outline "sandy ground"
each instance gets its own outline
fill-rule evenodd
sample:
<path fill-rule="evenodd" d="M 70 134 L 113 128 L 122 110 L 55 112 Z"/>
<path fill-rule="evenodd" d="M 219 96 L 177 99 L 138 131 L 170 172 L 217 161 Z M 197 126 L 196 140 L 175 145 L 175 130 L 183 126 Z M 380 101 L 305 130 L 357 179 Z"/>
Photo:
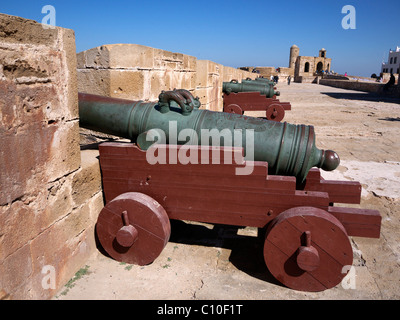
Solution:
<path fill-rule="evenodd" d="M 352 276 L 334 288 L 318 293 L 299 292 L 283 287 L 269 273 L 263 260 L 262 251 L 263 244 L 257 237 L 257 230 L 173 221 L 171 239 L 161 254 L 151 265 L 142 267 L 124 264 L 111 259 L 99 250 L 70 282 L 53 298 L 58 300 L 79 299 L 123 299 L 142 300 L 165 299 L 199 300 L 242 299 L 250 300 L 273 299 L 339 299 L 344 300 L 367 299 L 400 299 L 400 208 L 399 204 L 400 184 L 400 101 L 393 98 L 384 98 L 371 94 L 334 88 L 313 84 L 282 83 L 277 85 L 281 93 L 280 100 L 291 102 L 292 110 L 287 112 L 284 120 L 290 123 L 315 125 L 317 147 L 334 150 L 340 155 L 341 165 L 333 172 L 323 174 L 326 178 L 361 181 L 363 189 L 361 207 L 379 210 L 382 216 L 381 238 L 377 239 L 351 237 L 354 255 Z M 259 112 L 248 115 L 263 116 Z"/>

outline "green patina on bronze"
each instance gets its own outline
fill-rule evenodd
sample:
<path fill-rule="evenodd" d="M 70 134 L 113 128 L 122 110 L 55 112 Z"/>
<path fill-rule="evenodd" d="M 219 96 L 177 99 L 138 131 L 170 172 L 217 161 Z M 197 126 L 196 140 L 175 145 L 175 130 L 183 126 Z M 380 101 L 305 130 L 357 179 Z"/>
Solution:
<path fill-rule="evenodd" d="M 240 84 L 237 80 L 233 80 L 229 82 L 223 82 L 223 86 L 222 91 L 226 94 L 244 92 L 260 92 L 261 95 L 265 95 L 267 98 L 271 98 L 275 96 L 279 96 L 280 95 L 279 91 L 275 91 L 274 83 L 266 79 L 260 78 L 259 80 L 255 80 L 247 79 L 243 80 Z"/>
<path fill-rule="evenodd" d="M 146 150 L 153 142 L 147 141 L 146 135 L 152 128 L 161 131 L 166 135 L 166 143 L 170 143 L 170 122 L 176 123 L 176 131 L 177 135 L 186 129 L 190 129 L 197 134 L 197 139 L 189 139 L 189 141 L 173 141 L 174 143 L 185 144 L 211 145 L 212 139 L 208 141 L 201 141 L 202 130 L 228 130 L 232 133 L 241 131 L 242 146 L 246 152 L 249 139 L 245 139 L 249 131 L 254 135 L 254 159 L 246 160 L 263 161 L 268 162 L 270 174 L 295 176 L 299 182 L 303 182 L 312 166 L 328 171 L 336 169 L 340 161 L 338 156 L 335 152 L 328 150 L 320 150 L 315 145 L 314 126 L 297 125 L 272 121 L 235 114 L 199 109 L 200 102 L 192 96 L 190 92 L 185 90 L 175 90 L 161 93 L 157 102 L 131 101 L 79 93 L 79 109 L 80 123 L 82 127 L 130 139 Z M 223 146 L 223 138 L 221 134 L 219 145 Z"/>

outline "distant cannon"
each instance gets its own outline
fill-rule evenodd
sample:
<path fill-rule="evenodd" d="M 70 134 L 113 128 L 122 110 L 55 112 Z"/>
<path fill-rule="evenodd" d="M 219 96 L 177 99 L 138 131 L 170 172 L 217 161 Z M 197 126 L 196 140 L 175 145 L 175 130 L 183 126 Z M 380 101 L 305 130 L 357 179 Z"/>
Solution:
<path fill-rule="evenodd" d="M 223 111 L 229 113 L 242 114 L 246 111 L 265 111 L 265 119 L 279 122 L 282 121 L 285 115 L 285 110 L 291 110 L 291 104 L 287 102 L 281 102 L 275 97 L 280 95 L 280 91 L 276 91 L 275 83 L 265 78 L 257 78 L 254 80 L 248 78 L 239 83 L 235 80 L 223 84 Z"/>
<path fill-rule="evenodd" d="M 275 86 L 275 82 L 270 80 L 270 79 L 262 77 L 258 77 L 253 80 L 255 81 L 262 81 L 269 84 L 269 85 L 274 86 Z M 251 80 L 251 78 L 246 78 L 246 80 L 250 80 L 249 79 Z"/>
<path fill-rule="evenodd" d="M 279 91 L 275 91 L 274 86 L 271 86 L 270 84 L 263 81 L 255 81 L 251 80 L 244 80 L 240 83 L 236 80 L 232 80 L 229 82 L 223 82 L 223 86 L 222 91 L 227 94 L 233 93 L 246 92 L 258 92 L 262 95 L 264 95 L 268 98 L 272 98 L 272 97 L 281 95 Z"/>

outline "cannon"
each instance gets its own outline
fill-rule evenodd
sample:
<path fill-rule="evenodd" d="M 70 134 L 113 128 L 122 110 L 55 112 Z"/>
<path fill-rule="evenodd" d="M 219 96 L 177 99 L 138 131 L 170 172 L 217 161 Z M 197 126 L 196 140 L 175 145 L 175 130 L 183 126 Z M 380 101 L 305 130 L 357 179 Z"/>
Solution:
<path fill-rule="evenodd" d="M 269 84 L 269 85 L 274 86 L 275 86 L 275 82 L 270 80 L 271 79 L 265 78 L 261 76 L 262 77 L 258 77 L 253 80 L 258 81 L 262 81 Z M 246 78 L 246 80 L 250 79 L 252 78 Z"/>
<path fill-rule="evenodd" d="M 254 83 L 258 84 L 259 83 L 263 83 L 268 85 L 274 89 L 274 90 L 276 89 L 275 84 L 276 86 L 276 83 L 266 78 L 260 77 L 258 77 L 254 79 L 248 78 L 245 79 L 241 81 L 245 83 Z M 280 91 L 279 93 L 276 95 L 280 95 Z"/>
<path fill-rule="evenodd" d="M 270 85 L 271 84 L 261 81 L 255 81 L 247 79 L 242 81 L 241 83 L 234 79 L 229 82 L 223 82 L 223 86 L 222 89 L 223 93 L 229 94 L 233 92 L 235 93 L 242 92 L 258 92 L 263 95 L 264 95 L 268 98 L 272 98 L 274 96 L 280 96 L 280 91 L 275 91 L 275 87 Z"/>
<path fill-rule="evenodd" d="M 257 78 L 254 80 L 248 78 L 241 81 L 246 90 L 239 91 L 237 86 L 232 91 L 233 85 L 237 84 L 237 80 L 233 80 L 225 85 L 225 91 L 223 87 L 223 111 L 229 113 L 233 113 L 241 115 L 246 111 L 265 111 L 265 119 L 279 122 L 282 121 L 285 115 L 285 110 L 291 110 L 291 104 L 288 102 L 281 102 L 275 97 L 281 94 L 275 90 L 274 83 L 264 78 Z M 264 91 L 257 89 L 268 87 L 270 87 L 267 96 Z"/>
<path fill-rule="evenodd" d="M 111 258 L 122 262 L 144 266 L 155 261 L 169 241 L 171 230 L 170 220 L 180 220 L 257 228 L 264 242 L 263 253 L 265 263 L 272 275 L 281 283 L 291 289 L 314 292 L 329 289 L 340 283 L 352 265 L 353 257 L 349 236 L 379 238 L 381 219 L 379 212 L 375 210 L 342 207 L 335 207 L 334 203 L 360 204 L 361 184 L 354 181 L 331 181 L 322 179 L 319 168 L 310 168 L 303 180 L 291 175 L 270 174 L 270 163 L 265 160 L 250 161 L 245 159 L 244 148 L 195 144 L 154 143 L 141 149 L 139 136 L 156 125 L 145 125 L 158 119 L 158 126 L 163 129 L 163 121 L 182 121 L 185 125 L 192 123 L 190 117 L 198 114 L 196 124 L 203 118 L 210 122 L 214 114 L 197 108 L 199 104 L 186 91 L 162 92 L 158 103 L 135 102 L 83 94 L 79 94 L 80 122 L 82 126 L 131 138 L 131 143 L 106 142 L 99 145 L 100 163 L 105 204 L 98 217 L 96 225 L 96 234 L 101 245 Z M 255 125 L 247 116 L 227 115 L 215 118 L 213 124 L 229 125 L 232 121 L 239 126 Z M 305 138 L 312 132 L 304 126 L 284 138 L 294 143 L 299 139 L 305 139 L 312 153 L 312 137 Z M 254 118 L 256 130 L 264 128 L 261 122 L 271 130 L 276 126 L 286 131 L 289 125 Z M 161 154 L 171 161 L 176 154 L 185 155 L 189 152 L 196 156 L 188 162 L 158 161 Z M 229 154 L 231 160 L 213 164 L 214 152 L 224 155 Z M 250 165 L 254 168 L 248 175 L 237 175 L 237 169 Z M 283 145 L 281 136 L 276 143 Z M 96 114 L 96 119 L 89 119 Z M 302 156 L 296 153 L 295 158 Z"/>
<path fill-rule="evenodd" d="M 234 114 L 199 109 L 201 103 L 192 96 L 188 90 L 180 90 L 161 92 L 158 102 L 133 101 L 116 99 L 81 93 L 79 95 L 79 107 L 80 125 L 86 128 L 130 139 L 138 144 L 145 151 L 154 141 L 148 141 L 149 135 L 164 135 L 164 143 L 181 144 L 210 145 L 227 145 L 226 140 L 231 140 L 230 147 L 235 135 L 236 145 L 245 148 L 245 160 L 264 161 L 268 162 L 270 174 L 295 176 L 300 182 L 304 180 L 309 170 L 314 166 L 329 171 L 333 170 L 339 165 L 340 159 L 334 151 L 317 149 L 315 145 L 314 126 L 296 125 L 271 121 Z M 210 132 L 217 133 L 211 137 Z M 171 124 L 177 125 L 172 129 Z M 188 129 L 193 130 L 187 134 Z M 179 140 L 180 136 L 185 138 Z"/>

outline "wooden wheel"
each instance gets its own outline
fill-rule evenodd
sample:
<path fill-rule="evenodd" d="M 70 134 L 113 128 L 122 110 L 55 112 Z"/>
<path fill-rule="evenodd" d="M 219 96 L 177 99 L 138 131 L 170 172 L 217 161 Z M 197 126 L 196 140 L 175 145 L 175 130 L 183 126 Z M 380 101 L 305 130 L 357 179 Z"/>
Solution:
<path fill-rule="evenodd" d="M 278 122 L 282 121 L 285 115 L 285 111 L 283 107 L 279 104 L 275 104 L 272 104 L 267 108 L 266 113 L 266 117 L 269 121 L 270 120 Z"/>
<path fill-rule="evenodd" d="M 267 230 L 264 248 L 264 257 L 266 265 L 273 276 L 284 285 L 295 290 L 316 292 L 331 288 L 340 283 L 349 269 L 343 267 L 352 265 L 353 259 L 352 248 L 347 234 L 342 224 L 332 215 L 321 209 L 310 207 L 296 207 L 288 210 L 280 214 L 272 221 Z"/>
<path fill-rule="evenodd" d="M 224 112 L 231 113 L 240 114 L 238 115 L 243 115 L 244 113 L 244 112 L 240 106 L 236 104 L 229 104 L 225 109 L 224 107 Z"/>
<path fill-rule="evenodd" d="M 115 260 L 131 264 L 144 265 L 152 263 L 159 255 L 169 240 L 171 229 L 168 215 L 160 204 L 150 197 L 142 193 L 130 192 L 122 194 L 111 201 L 103 208 L 99 215 L 96 227 L 98 238 L 102 246 L 109 255 Z"/>

